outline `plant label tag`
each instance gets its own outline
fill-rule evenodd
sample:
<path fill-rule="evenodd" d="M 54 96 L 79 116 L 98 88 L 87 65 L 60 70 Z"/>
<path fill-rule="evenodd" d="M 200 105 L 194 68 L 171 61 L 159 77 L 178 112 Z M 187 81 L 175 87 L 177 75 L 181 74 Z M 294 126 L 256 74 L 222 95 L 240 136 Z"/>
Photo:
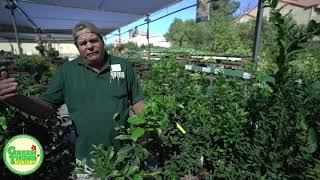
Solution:
<path fill-rule="evenodd" d="M 211 68 L 209 67 L 203 67 L 202 70 L 202 72 L 210 73 L 211 72 Z"/>
<path fill-rule="evenodd" d="M 250 79 L 251 78 L 251 74 L 250 73 L 244 72 L 243 75 L 243 79 Z"/>
<path fill-rule="evenodd" d="M 176 123 L 177 128 L 184 134 L 186 133 L 186 132 L 182 126 L 178 123 Z"/>
<path fill-rule="evenodd" d="M 112 64 L 111 66 L 111 70 L 112 72 L 117 71 L 121 71 L 121 65 L 119 64 Z"/>
<path fill-rule="evenodd" d="M 185 65 L 185 69 L 188 70 L 192 70 L 192 65 Z"/>

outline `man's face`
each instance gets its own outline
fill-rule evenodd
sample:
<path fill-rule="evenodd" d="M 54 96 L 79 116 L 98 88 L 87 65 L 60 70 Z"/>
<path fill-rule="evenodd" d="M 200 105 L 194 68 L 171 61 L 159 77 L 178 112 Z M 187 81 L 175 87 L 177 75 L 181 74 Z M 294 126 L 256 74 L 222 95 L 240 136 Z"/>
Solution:
<path fill-rule="evenodd" d="M 102 61 L 104 57 L 104 44 L 97 34 L 91 33 L 84 33 L 84 34 L 79 35 L 76 41 L 80 55 L 80 56 L 84 58 L 84 59 L 88 65 L 93 65 L 100 64 Z"/>

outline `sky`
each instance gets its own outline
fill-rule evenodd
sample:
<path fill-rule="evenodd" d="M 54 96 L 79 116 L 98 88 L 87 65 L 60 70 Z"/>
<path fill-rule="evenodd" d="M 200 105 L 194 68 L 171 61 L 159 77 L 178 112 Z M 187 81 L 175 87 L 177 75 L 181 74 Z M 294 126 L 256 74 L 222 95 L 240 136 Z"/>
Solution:
<path fill-rule="evenodd" d="M 150 36 L 156 36 L 163 35 L 167 32 L 169 28 L 171 23 L 173 22 L 174 18 L 178 18 L 183 20 L 183 21 L 191 19 L 195 19 L 196 13 L 196 6 L 189 8 L 168 16 L 154 22 L 150 23 L 149 27 L 150 29 Z M 150 20 L 152 20 L 166 15 L 170 13 L 189 6 L 194 5 L 196 4 L 197 0 L 182 0 L 182 1 L 173 5 L 163 9 L 150 15 Z M 142 19 L 121 28 L 121 33 L 124 33 L 121 35 L 121 39 L 127 39 L 129 35 L 123 32 L 125 32 L 137 26 L 138 26 L 139 31 L 143 31 L 146 32 L 147 30 L 147 25 L 139 26 L 140 25 L 144 23 L 145 23 L 145 19 Z M 237 15 L 241 14 L 247 10 L 254 7 L 257 4 L 258 0 L 233 0 L 240 2 L 240 6 L 238 10 L 237 10 L 235 14 Z M 118 39 L 118 31 L 115 31 L 105 37 L 107 45 L 108 44 L 113 43 L 115 39 Z"/>

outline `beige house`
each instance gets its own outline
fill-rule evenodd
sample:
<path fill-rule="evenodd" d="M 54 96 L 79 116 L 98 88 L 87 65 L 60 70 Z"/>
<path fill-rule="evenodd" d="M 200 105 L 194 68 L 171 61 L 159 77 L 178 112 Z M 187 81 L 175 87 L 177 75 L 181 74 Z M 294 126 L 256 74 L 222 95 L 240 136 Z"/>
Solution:
<path fill-rule="evenodd" d="M 292 16 L 299 25 L 306 24 L 312 19 L 316 20 L 318 23 L 320 20 L 320 0 L 280 0 L 277 8 L 283 7 L 282 11 L 281 12 L 282 14 L 286 14 L 291 11 Z M 256 18 L 257 12 L 257 7 L 255 7 L 242 15 L 236 18 L 235 22 L 238 23 L 246 22 L 250 20 L 254 20 Z M 264 17 L 269 20 L 270 18 L 270 10 L 269 8 L 265 8 L 263 14 Z"/>
<path fill-rule="evenodd" d="M 123 40 L 123 43 L 131 42 L 135 44 L 140 47 L 142 45 L 146 45 L 148 44 L 147 33 L 145 32 L 139 31 L 141 32 L 137 32 L 134 36 L 132 36 L 125 40 Z M 171 43 L 166 41 L 165 37 L 160 35 L 156 36 L 152 36 L 151 34 L 149 41 L 149 43 L 155 45 L 153 46 L 166 47 L 171 47 Z M 114 44 L 116 45 L 117 44 L 119 40 L 116 39 Z"/>
<path fill-rule="evenodd" d="M 72 58 L 78 55 L 79 54 L 77 49 L 75 45 L 72 43 L 51 43 L 51 47 L 57 50 L 59 53 L 61 57 L 67 57 Z M 19 54 L 19 52 L 18 47 L 16 42 L 11 42 L 4 39 L 1 39 L 0 42 L 0 50 L 5 50 L 3 51 L 11 52 L 14 54 Z M 28 55 L 39 54 L 38 49 L 37 51 L 35 47 L 39 44 L 30 42 L 26 43 L 22 42 L 20 45 L 23 53 L 24 54 Z M 47 47 L 48 47 L 48 44 L 47 43 L 43 44 Z"/>

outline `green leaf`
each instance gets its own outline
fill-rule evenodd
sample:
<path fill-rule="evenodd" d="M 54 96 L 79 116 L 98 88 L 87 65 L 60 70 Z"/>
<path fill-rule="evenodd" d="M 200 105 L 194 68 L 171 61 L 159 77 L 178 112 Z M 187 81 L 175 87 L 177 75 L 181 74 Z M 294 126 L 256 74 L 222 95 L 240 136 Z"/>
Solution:
<path fill-rule="evenodd" d="M 133 176 L 133 180 L 143 180 L 142 176 L 138 174 L 136 174 Z"/>
<path fill-rule="evenodd" d="M 127 135 L 119 135 L 115 137 L 115 139 L 120 140 L 130 140 L 131 138 L 131 136 Z"/>
<path fill-rule="evenodd" d="M 131 168 L 130 166 L 128 173 L 127 171 L 127 175 L 131 175 L 135 173 L 139 170 L 139 167 L 137 166 L 132 166 Z"/>
<path fill-rule="evenodd" d="M 115 170 L 108 176 L 112 177 L 116 177 L 121 176 L 121 175 L 120 171 L 116 170 Z"/>
<path fill-rule="evenodd" d="M 298 128 L 304 131 L 307 131 L 308 127 L 307 123 L 305 119 L 301 114 L 300 117 L 301 115 L 301 120 L 299 121 Z"/>
<path fill-rule="evenodd" d="M 318 149 L 317 140 L 317 135 L 316 131 L 312 128 L 309 128 L 308 135 L 308 145 L 307 150 L 309 153 L 313 153 Z"/>
<path fill-rule="evenodd" d="M 156 113 L 160 111 L 157 103 L 153 102 L 151 104 L 152 110 L 155 114 Z"/>
<path fill-rule="evenodd" d="M 180 104 L 177 106 L 183 109 L 185 107 L 181 104 Z"/>
<path fill-rule="evenodd" d="M 118 177 L 116 178 L 114 179 L 116 180 L 125 180 L 125 177 Z"/>
<path fill-rule="evenodd" d="M 94 174 L 95 178 L 96 177 L 102 178 L 105 177 L 109 174 L 111 173 L 110 170 L 107 169 L 102 167 L 98 167 L 97 166 L 96 171 Z"/>
<path fill-rule="evenodd" d="M 6 124 L 6 118 L 4 116 L 0 116 L 0 126 L 5 126 Z"/>
<path fill-rule="evenodd" d="M 270 4 L 271 8 L 275 9 L 276 8 L 278 4 L 278 0 L 270 0 Z"/>
<path fill-rule="evenodd" d="M 314 31 L 316 29 L 317 25 L 317 24 L 315 20 L 311 20 L 311 22 L 310 20 L 307 26 L 307 32 L 310 33 Z"/>
<path fill-rule="evenodd" d="M 114 152 L 115 154 L 114 149 L 114 147 L 112 146 L 110 147 L 109 147 L 106 155 L 109 160 L 111 160 L 114 156 Z"/>
<path fill-rule="evenodd" d="M 131 160 L 131 166 L 139 166 L 141 161 L 139 157 L 135 157 L 135 159 L 133 160 Z"/>
<path fill-rule="evenodd" d="M 115 130 L 119 132 L 125 128 L 125 126 L 121 125 L 119 125 L 115 127 Z"/>
<path fill-rule="evenodd" d="M 138 117 L 139 116 L 134 115 L 130 117 L 129 116 L 128 122 L 134 125 L 138 125 L 146 123 L 145 122 L 145 120 Z"/>
<path fill-rule="evenodd" d="M 121 172 L 123 175 L 127 174 L 127 173 L 129 169 L 129 167 L 128 162 L 125 167 L 121 170 Z"/>
<path fill-rule="evenodd" d="M 145 130 L 144 128 L 138 128 L 134 130 L 131 135 L 132 135 L 132 137 L 137 139 L 138 138 L 142 136 L 143 134 L 144 136 Z"/>
<path fill-rule="evenodd" d="M 123 161 L 127 156 L 129 151 L 130 151 L 134 148 L 132 146 L 128 145 L 127 145 L 123 147 L 117 152 L 117 158 L 115 162 L 116 164 Z"/>
<path fill-rule="evenodd" d="M 120 117 L 120 114 L 119 113 L 115 113 L 113 116 L 113 120 L 116 121 L 118 121 Z"/>

